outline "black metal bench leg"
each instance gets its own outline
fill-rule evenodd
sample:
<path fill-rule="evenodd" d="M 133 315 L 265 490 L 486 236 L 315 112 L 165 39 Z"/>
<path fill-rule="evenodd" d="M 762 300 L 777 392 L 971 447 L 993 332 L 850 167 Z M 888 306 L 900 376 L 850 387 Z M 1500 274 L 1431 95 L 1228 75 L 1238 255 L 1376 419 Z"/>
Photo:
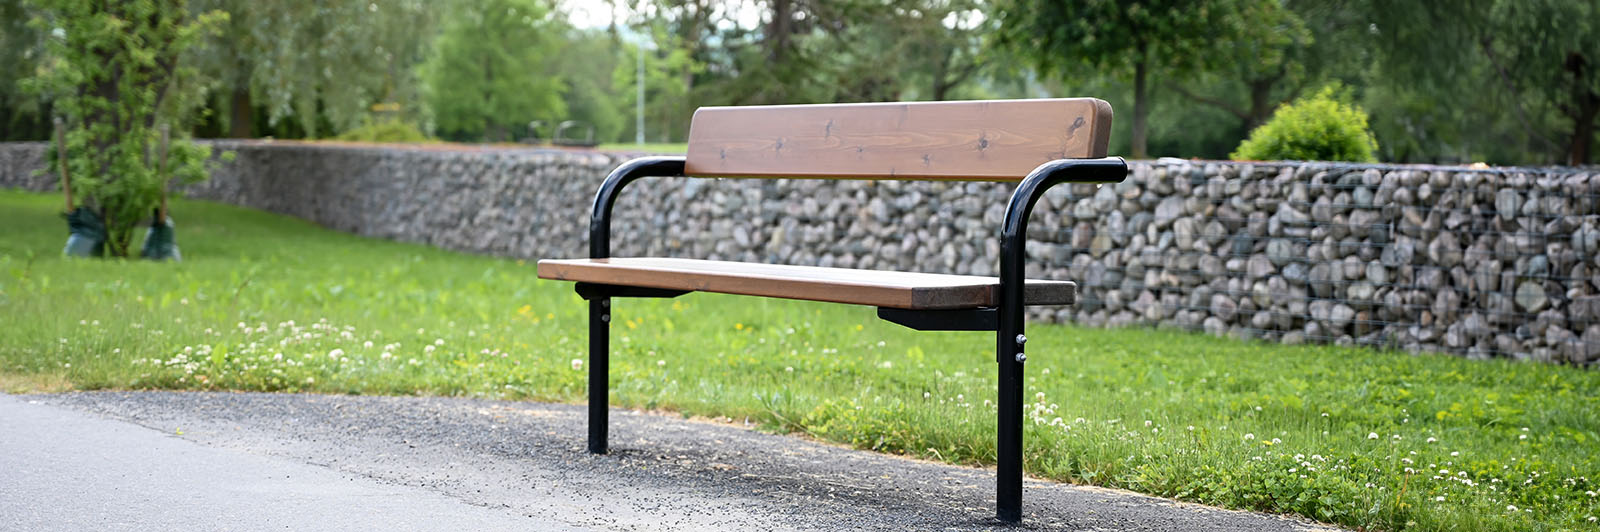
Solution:
<path fill-rule="evenodd" d="M 997 310 L 998 415 L 997 440 L 997 518 L 1009 522 L 1020 522 L 1022 513 L 1023 459 L 1024 342 L 1024 307 L 1026 223 L 1033 206 L 1049 187 L 1063 182 L 1106 183 L 1123 181 L 1127 174 L 1126 163 L 1119 158 L 1053 160 L 1037 167 L 1015 189 L 1008 204 L 1000 237 L 999 300 Z"/>
<path fill-rule="evenodd" d="M 1021 508 L 1023 483 L 1023 440 L 1024 362 L 1020 360 L 1021 346 L 1016 340 L 1021 334 L 1022 326 L 1020 319 L 1002 320 L 998 330 L 998 374 L 997 473 L 997 517 L 1004 522 L 1020 522 L 1022 513 Z"/>
<path fill-rule="evenodd" d="M 610 299 L 602 297 L 589 300 L 588 420 L 588 451 L 593 454 L 607 454 L 608 424 L 609 343 Z"/>

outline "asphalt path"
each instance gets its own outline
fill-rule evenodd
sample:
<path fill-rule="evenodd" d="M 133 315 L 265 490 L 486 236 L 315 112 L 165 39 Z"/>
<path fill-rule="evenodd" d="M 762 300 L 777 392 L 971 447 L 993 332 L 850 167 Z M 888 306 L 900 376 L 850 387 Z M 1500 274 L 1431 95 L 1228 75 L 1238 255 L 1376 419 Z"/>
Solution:
<path fill-rule="evenodd" d="M 1186 504 L 1126 492 L 1028 479 L 1025 487 L 1024 524 L 1010 527 L 993 519 L 994 471 L 913 460 L 758 432 L 739 426 L 622 410 L 612 411 L 612 453 L 603 457 L 584 453 L 584 415 L 582 406 L 466 399 L 221 393 L 106 393 L 0 396 L 0 530 L 744 530 L 996 530 L 1287 531 L 1332 529 L 1302 520 Z"/>

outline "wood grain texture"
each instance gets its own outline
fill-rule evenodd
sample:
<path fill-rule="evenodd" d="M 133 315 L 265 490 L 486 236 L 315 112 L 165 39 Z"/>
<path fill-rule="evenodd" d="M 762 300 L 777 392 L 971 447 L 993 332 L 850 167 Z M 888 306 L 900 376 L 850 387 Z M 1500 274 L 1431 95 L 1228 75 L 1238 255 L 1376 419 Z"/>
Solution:
<path fill-rule="evenodd" d="M 1112 118 L 1111 105 L 1095 98 L 723 107 L 705 107 L 697 110 L 691 123 L 685 173 L 691 176 L 895 179 L 1020 180 L 1040 164 L 1057 159 L 1106 157 Z"/>
<path fill-rule="evenodd" d="M 611 258 L 594 259 L 540 260 L 537 269 L 539 278 L 591 283 L 750 295 L 920 310 L 992 307 L 998 304 L 998 279 L 989 277 L 832 268 L 669 258 Z M 1025 284 L 1025 300 L 1027 305 L 1068 305 L 1075 301 L 1075 284 L 1067 281 L 1029 281 Z"/>

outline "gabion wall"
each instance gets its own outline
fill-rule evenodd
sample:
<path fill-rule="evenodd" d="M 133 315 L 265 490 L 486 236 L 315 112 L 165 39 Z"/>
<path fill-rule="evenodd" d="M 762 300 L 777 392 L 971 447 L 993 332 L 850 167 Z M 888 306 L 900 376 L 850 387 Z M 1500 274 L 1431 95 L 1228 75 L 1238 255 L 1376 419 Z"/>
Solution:
<path fill-rule="evenodd" d="M 1046 195 L 1030 223 L 1029 276 L 1079 281 L 1079 306 L 1033 309 L 1035 317 L 1100 326 L 1162 325 L 1290 343 L 1328 342 L 1454 353 L 1476 358 L 1509 357 L 1588 365 L 1600 358 L 1600 177 L 1591 170 L 1280 163 L 1201 162 L 1166 159 L 1134 162 L 1132 175 L 1120 184 L 1059 186 Z M 302 217 L 336 229 L 366 235 L 521 258 L 576 257 L 585 254 L 588 207 L 598 183 L 625 155 L 556 150 L 454 149 L 218 142 L 217 148 L 235 150 L 239 158 L 187 194 Z M 846 267 L 993 275 L 998 254 L 998 229 L 1011 184 L 983 183 L 692 179 L 643 180 L 630 186 L 617 205 L 612 238 L 617 256 L 654 255 Z M 52 190 L 55 177 L 31 175 L 41 164 L 42 144 L 0 144 L 0 186 Z"/>

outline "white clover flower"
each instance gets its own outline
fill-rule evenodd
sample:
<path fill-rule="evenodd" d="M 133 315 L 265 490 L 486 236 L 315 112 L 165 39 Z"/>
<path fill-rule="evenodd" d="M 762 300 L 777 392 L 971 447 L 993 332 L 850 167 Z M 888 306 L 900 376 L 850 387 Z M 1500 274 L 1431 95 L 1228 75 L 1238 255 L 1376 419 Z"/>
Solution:
<path fill-rule="evenodd" d="M 1152 425 L 1152 421 L 1149 420 L 1145 420 L 1144 422 L 1144 426 L 1147 427 L 1153 426 Z"/>
<path fill-rule="evenodd" d="M 313 377 L 307 377 L 306 381 L 306 384 L 312 384 L 315 382 Z"/>
<path fill-rule="evenodd" d="M 435 346 L 433 345 L 428 345 L 424 347 L 424 352 L 427 353 L 431 353 L 435 351 Z"/>
<path fill-rule="evenodd" d="M 1507 505 L 1506 508 L 1507 511 L 1514 512 L 1518 511 L 1518 508 L 1514 505 Z"/>
<path fill-rule="evenodd" d="M 374 346 L 373 342 L 369 341 L 365 341 L 363 344 L 363 347 L 369 349 L 373 347 Z"/>
<path fill-rule="evenodd" d="M 331 350 L 328 354 L 329 358 L 337 360 L 339 358 L 344 355 L 344 350 L 336 348 Z"/>
<path fill-rule="evenodd" d="M 1425 440 L 1427 444 L 1428 443 L 1434 443 L 1438 441 L 1435 437 L 1430 437 Z"/>
<path fill-rule="evenodd" d="M 386 360 L 390 359 L 394 356 L 391 352 L 385 351 L 380 356 L 380 358 Z"/>
<path fill-rule="evenodd" d="M 443 346 L 445 342 L 442 338 L 434 340 L 434 345 L 439 346 Z"/>
<path fill-rule="evenodd" d="M 1243 437 L 1244 440 L 1254 440 L 1256 436 L 1252 433 L 1246 433 Z"/>
<path fill-rule="evenodd" d="M 1372 440 L 1374 440 L 1379 439 L 1379 435 L 1374 432 L 1372 432 L 1368 434 L 1367 439 Z"/>
<path fill-rule="evenodd" d="M 1460 455 L 1459 451 L 1452 451 L 1449 456 L 1456 457 Z"/>
<path fill-rule="evenodd" d="M 662 360 L 658 360 L 657 363 L 658 367 L 664 367 L 666 364 L 666 362 L 663 358 Z"/>
<path fill-rule="evenodd" d="M 571 359 L 571 366 L 573 370 L 578 370 L 582 368 L 583 362 L 581 359 Z"/>
<path fill-rule="evenodd" d="M 928 399 L 931 398 L 931 393 L 929 392 L 924 392 L 923 397 L 924 399 Z"/>

